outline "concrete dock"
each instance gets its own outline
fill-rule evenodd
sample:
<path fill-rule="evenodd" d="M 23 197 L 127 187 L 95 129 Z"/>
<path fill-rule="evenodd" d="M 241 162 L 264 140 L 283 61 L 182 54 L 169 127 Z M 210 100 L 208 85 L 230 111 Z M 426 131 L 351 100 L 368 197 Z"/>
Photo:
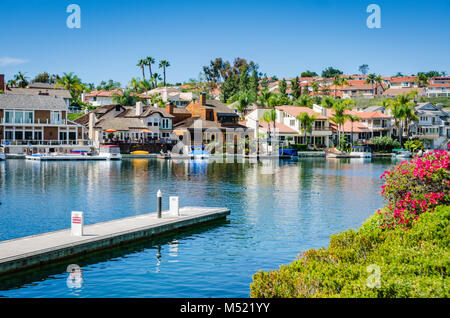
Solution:
<path fill-rule="evenodd" d="M 230 209 L 224 208 L 184 207 L 179 210 L 179 216 L 168 211 L 162 211 L 162 218 L 158 219 L 156 213 L 152 213 L 84 226 L 84 236 L 71 236 L 71 229 L 63 230 L 41 234 L 0 242 L 0 275 L 7 274 L 65 258 L 86 254 L 93 251 L 123 244 L 132 241 L 148 237 L 221 219 L 225 219 L 230 213 Z M 68 224 L 71 219 L 68 215 Z"/>

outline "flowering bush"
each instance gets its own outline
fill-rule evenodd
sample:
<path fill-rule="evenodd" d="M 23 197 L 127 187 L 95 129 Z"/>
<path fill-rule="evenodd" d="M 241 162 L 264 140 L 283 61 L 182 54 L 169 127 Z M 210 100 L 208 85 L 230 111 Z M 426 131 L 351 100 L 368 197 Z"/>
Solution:
<path fill-rule="evenodd" d="M 406 228 L 410 227 L 413 221 L 418 219 L 421 213 L 433 211 L 436 206 L 442 204 L 446 205 L 450 203 L 450 154 L 445 151 L 434 151 L 436 152 L 425 154 L 422 158 L 416 157 L 410 161 L 404 161 L 393 169 L 385 172 L 380 178 L 386 180 L 382 188 L 382 194 L 388 203 L 385 208 L 378 211 L 382 218 L 382 228 L 389 228 L 399 226 Z"/>

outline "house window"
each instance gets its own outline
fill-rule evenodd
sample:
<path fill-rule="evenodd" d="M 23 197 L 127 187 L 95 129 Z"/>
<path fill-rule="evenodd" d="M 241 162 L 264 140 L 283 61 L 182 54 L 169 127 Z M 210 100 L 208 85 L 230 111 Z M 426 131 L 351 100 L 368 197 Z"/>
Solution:
<path fill-rule="evenodd" d="M 5 131 L 5 139 L 8 140 L 13 140 L 13 131 Z"/>
<path fill-rule="evenodd" d="M 23 140 L 23 132 L 21 131 L 15 131 L 15 140 Z"/>
<path fill-rule="evenodd" d="M 290 126 L 295 126 L 295 120 L 290 120 Z"/>
<path fill-rule="evenodd" d="M 51 123 L 56 124 L 60 123 L 61 119 L 61 113 L 59 112 L 52 112 L 51 115 Z"/>
<path fill-rule="evenodd" d="M 169 129 L 169 119 L 165 118 L 164 118 L 162 119 L 161 120 L 161 128 L 164 129 Z"/>
<path fill-rule="evenodd" d="M 160 118 L 156 117 L 154 119 L 154 126 L 159 126 L 159 119 Z"/>
<path fill-rule="evenodd" d="M 5 123 L 13 123 L 13 118 L 14 112 L 12 111 L 5 111 Z"/>
<path fill-rule="evenodd" d="M 24 112 L 22 112 L 16 111 L 14 115 L 14 123 L 23 123 L 24 121 Z"/>
<path fill-rule="evenodd" d="M 25 140 L 32 140 L 33 138 L 33 132 L 31 131 L 25 131 Z"/>
<path fill-rule="evenodd" d="M 39 131 L 35 131 L 34 134 L 34 139 L 37 140 L 42 140 L 42 133 L 41 131 L 37 132 Z"/>

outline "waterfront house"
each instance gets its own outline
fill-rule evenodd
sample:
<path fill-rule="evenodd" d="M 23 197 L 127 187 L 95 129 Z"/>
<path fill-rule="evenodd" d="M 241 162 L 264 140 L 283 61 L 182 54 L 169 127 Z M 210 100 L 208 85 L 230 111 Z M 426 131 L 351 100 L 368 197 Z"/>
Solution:
<path fill-rule="evenodd" d="M 62 97 L 38 95 L 0 94 L 0 139 L 2 144 L 6 145 L 7 152 L 12 153 L 37 152 L 69 152 L 75 148 L 78 149 L 83 148 L 89 150 L 90 143 L 85 141 L 85 127 L 67 119 L 68 107 L 66 102 Z"/>
<path fill-rule="evenodd" d="M 321 113 L 307 107 L 289 106 L 276 106 L 276 119 L 275 124 L 276 134 L 274 135 L 273 121 L 269 124 L 262 121 L 265 112 L 271 109 L 269 108 L 257 108 L 245 116 L 245 125 L 254 130 L 254 138 L 258 137 L 258 135 L 263 134 L 266 139 L 270 129 L 271 132 L 271 139 L 276 138 L 278 143 L 285 143 L 308 144 L 310 140 L 310 131 L 307 131 L 307 136 L 305 141 L 305 133 L 301 124 L 297 117 L 302 113 L 306 113 L 311 116 L 315 116 L 315 120 L 312 126 L 312 145 L 319 147 L 328 147 L 329 139 L 332 134 L 327 118 Z"/>
<path fill-rule="evenodd" d="M 430 83 L 427 88 L 426 93 L 427 97 L 450 97 L 450 77 L 433 77 L 430 81 Z"/>
<path fill-rule="evenodd" d="M 433 105 L 432 103 L 419 103 L 416 107 L 415 112 L 420 121 L 418 121 L 413 123 L 411 129 L 412 137 L 423 141 L 426 148 L 435 149 L 445 146 L 450 138 L 450 111 L 443 108 L 441 104 L 437 105 Z"/>
<path fill-rule="evenodd" d="M 190 115 L 186 115 L 187 118 L 178 122 L 174 126 L 174 131 L 182 141 L 188 133 L 190 140 L 185 146 L 204 145 L 213 141 L 221 142 L 224 146 L 227 140 L 232 140 L 236 147 L 240 138 L 251 140 L 252 130 L 239 123 L 239 115 L 221 102 L 217 100 L 210 100 L 206 98 L 206 93 L 200 93 L 200 97 L 198 101 L 194 100 L 185 107 Z M 222 137 L 222 140 L 217 139 Z"/>
<path fill-rule="evenodd" d="M 77 119 L 76 122 L 85 126 L 88 130 L 89 139 L 93 141 L 97 148 L 102 143 L 138 143 L 142 144 L 149 143 L 171 143 L 172 121 L 174 116 L 166 112 L 165 108 L 159 108 L 152 106 L 144 106 L 141 102 L 137 102 L 135 106 L 122 106 L 117 104 L 101 106 L 87 114 Z"/>
<path fill-rule="evenodd" d="M 0 90 L 3 90 L 4 94 L 13 95 L 21 95 L 44 96 L 49 96 L 62 98 L 70 111 L 70 105 L 72 97 L 69 91 L 61 87 L 56 86 L 55 84 L 43 83 L 29 83 L 26 88 L 16 87 L 8 87 L 5 82 L 4 78 L 4 74 L 0 74 Z"/>
<path fill-rule="evenodd" d="M 372 138 L 376 137 L 391 136 L 392 132 L 391 121 L 392 117 L 391 116 L 380 111 L 362 111 L 346 110 L 343 114 L 356 116 L 360 119 L 352 123 L 350 120 L 347 120 L 341 128 L 340 131 L 347 137 L 347 141 L 353 140 L 354 142 L 367 143 Z M 334 115 L 334 109 L 326 108 L 315 104 L 312 109 L 318 113 L 322 113 L 328 120 L 333 135 L 332 138 L 335 144 L 337 144 L 339 132 L 338 131 L 338 125 L 333 122 L 332 118 Z"/>

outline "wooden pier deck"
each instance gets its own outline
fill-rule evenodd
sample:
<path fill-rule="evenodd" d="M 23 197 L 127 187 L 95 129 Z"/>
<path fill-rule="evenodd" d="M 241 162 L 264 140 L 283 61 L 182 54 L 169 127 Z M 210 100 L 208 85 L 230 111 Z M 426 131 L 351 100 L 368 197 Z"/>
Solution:
<path fill-rule="evenodd" d="M 156 213 L 145 214 L 111 221 L 84 226 L 84 236 L 71 236 L 71 229 L 67 229 L 0 242 L 0 275 L 7 274 L 54 261 L 87 253 L 93 251 L 123 244 L 131 241 L 201 224 L 225 218 L 230 214 L 230 210 L 226 208 L 184 207 L 180 209 L 180 215 L 175 215 L 168 211 L 162 211 L 162 218 L 158 219 Z M 70 215 L 68 215 L 68 222 L 70 225 Z"/>

